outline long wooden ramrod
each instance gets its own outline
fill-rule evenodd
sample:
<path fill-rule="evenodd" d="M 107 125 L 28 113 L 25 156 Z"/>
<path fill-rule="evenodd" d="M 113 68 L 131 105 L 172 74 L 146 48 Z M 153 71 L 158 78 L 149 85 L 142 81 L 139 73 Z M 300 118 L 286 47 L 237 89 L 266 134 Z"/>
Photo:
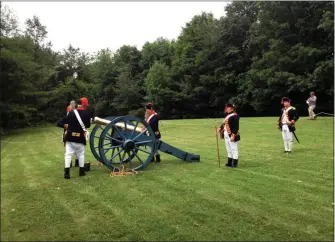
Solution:
<path fill-rule="evenodd" d="M 92 122 L 93 123 L 107 126 L 111 121 L 109 120 L 104 119 L 97 117 L 95 117 Z M 122 129 L 125 129 L 125 125 L 124 122 L 119 122 L 121 123 L 116 123 L 115 126 Z M 135 127 L 135 126 L 127 124 L 126 126 L 127 130 L 133 131 Z M 142 131 L 143 130 L 139 127 L 136 127 L 135 133 L 136 132 L 141 133 Z"/>
<path fill-rule="evenodd" d="M 217 127 L 215 124 L 215 131 L 216 137 L 217 151 L 219 165 L 220 168 L 220 156 L 219 149 L 218 136 Z"/>

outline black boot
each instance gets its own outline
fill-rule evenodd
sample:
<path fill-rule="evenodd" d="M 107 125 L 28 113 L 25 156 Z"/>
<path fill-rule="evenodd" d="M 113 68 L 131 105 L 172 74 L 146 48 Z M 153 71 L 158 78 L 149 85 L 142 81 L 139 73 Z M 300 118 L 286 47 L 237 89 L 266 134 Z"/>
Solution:
<path fill-rule="evenodd" d="M 154 155 L 151 160 L 151 162 L 155 162 L 155 160 Z"/>
<path fill-rule="evenodd" d="M 75 161 L 75 167 L 79 167 L 79 160 L 77 158 Z"/>
<path fill-rule="evenodd" d="M 238 163 L 238 159 L 233 159 L 232 163 L 232 167 L 235 168 L 237 168 Z"/>
<path fill-rule="evenodd" d="M 72 161 L 71 159 L 70 168 L 72 168 Z"/>
<path fill-rule="evenodd" d="M 161 162 L 160 155 L 156 155 L 156 162 Z"/>
<path fill-rule="evenodd" d="M 64 168 L 64 178 L 66 179 L 70 179 L 70 168 Z"/>
<path fill-rule="evenodd" d="M 85 172 L 85 168 L 83 167 L 79 167 L 79 176 L 84 176 L 87 174 Z"/>
<path fill-rule="evenodd" d="M 232 167 L 232 163 L 233 159 L 232 158 L 228 158 L 228 162 L 224 165 L 228 167 Z"/>

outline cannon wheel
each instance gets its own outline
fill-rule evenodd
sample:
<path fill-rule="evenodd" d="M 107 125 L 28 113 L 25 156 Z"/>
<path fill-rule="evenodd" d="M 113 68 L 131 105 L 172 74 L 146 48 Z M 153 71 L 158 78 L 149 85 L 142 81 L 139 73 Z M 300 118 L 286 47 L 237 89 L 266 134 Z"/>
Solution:
<path fill-rule="evenodd" d="M 98 124 L 96 125 L 95 125 L 90 134 L 90 148 L 93 155 L 98 161 L 103 163 L 103 162 L 99 154 L 98 148 L 99 141 L 101 134 L 103 131 L 105 126 L 103 125 Z M 112 117 L 107 117 L 106 120 L 111 120 L 114 118 Z"/>
<path fill-rule="evenodd" d="M 111 169 L 124 165 L 125 169 L 143 170 L 148 165 L 153 157 L 156 150 L 156 141 L 154 133 L 148 124 L 140 118 L 129 116 L 124 116 L 113 119 L 110 124 L 107 125 L 101 134 L 99 141 L 99 154 L 103 163 Z M 129 129 L 123 130 L 122 128 L 114 126 L 117 124 L 122 124 L 129 127 Z M 143 127 L 145 128 L 143 132 L 139 133 L 134 130 L 138 127 Z M 119 139 L 111 136 L 114 132 L 118 134 Z M 135 124 L 130 129 L 129 123 Z M 151 147 L 151 149 L 147 150 L 143 147 Z"/>
<path fill-rule="evenodd" d="M 98 147 L 100 136 L 101 138 L 101 134 L 106 126 L 98 124 L 96 125 L 95 125 L 90 134 L 90 149 L 93 155 L 97 161 L 104 163 L 99 154 L 99 145 Z M 129 158 L 123 163 L 129 162 L 134 156 L 135 158 L 135 154 L 132 154 L 130 158 Z M 113 120 L 113 117 L 108 117 L 106 118 L 103 119 L 109 120 Z M 111 132 L 113 133 L 113 131 Z M 113 138 L 113 134 L 112 135 Z"/>

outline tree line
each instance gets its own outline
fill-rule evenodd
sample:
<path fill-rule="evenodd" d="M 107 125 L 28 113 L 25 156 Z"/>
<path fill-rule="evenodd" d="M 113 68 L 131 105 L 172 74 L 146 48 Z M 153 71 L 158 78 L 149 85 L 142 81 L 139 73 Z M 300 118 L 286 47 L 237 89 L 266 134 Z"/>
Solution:
<path fill-rule="evenodd" d="M 1 42 L 0 49 L 1 73 L 0 128 L 5 129 L 22 127 L 39 124 L 43 122 L 54 122 L 65 115 L 65 110 L 70 101 L 86 95 L 96 116 L 104 117 L 130 114 L 143 116 L 144 112 L 143 107 L 145 102 L 152 101 L 157 107 L 161 117 L 165 119 L 219 117 L 223 116 L 223 107 L 226 102 L 235 103 L 241 116 L 255 116 L 278 115 L 281 96 L 289 96 L 302 115 L 307 114 L 306 100 L 310 91 L 315 91 L 318 98 L 317 109 L 333 113 L 334 77 L 334 1 L 312 2 L 244 2 L 233 2 L 225 7 L 226 15 L 217 19 L 210 13 L 203 13 L 195 16 L 183 27 L 177 39 L 171 40 L 161 37 L 154 41 L 145 43 L 141 51 L 133 46 L 123 45 L 115 53 L 108 49 L 102 49 L 96 54 L 90 54 L 70 45 L 60 53 L 52 50 L 52 42 L 46 42 L 48 31 L 37 16 L 25 20 L 25 30 L 18 28 L 18 19 L 9 7 L 1 3 Z"/>

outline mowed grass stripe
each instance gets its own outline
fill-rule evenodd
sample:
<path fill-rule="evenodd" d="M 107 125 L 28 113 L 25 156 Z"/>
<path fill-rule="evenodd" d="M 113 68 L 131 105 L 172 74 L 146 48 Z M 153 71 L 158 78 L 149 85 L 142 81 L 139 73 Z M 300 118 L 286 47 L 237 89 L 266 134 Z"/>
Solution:
<path fill-rule="evenodd" d="M 239 214 L 244 214 L 242 217 L 249 213 L 253 216 L 248 217 L 251 221 L 244 221 L 243 226 L 248 226 L 255 223 L 255 218 L 257 217 L 252 207 L 247 206 L 248 202 L 244 198 L 231 191 L 235 188 L 233 186 L 228 189 L 224 186 L 221 186 L 214 190 L 210 187 L 205 187 L 202 189 L 194 189 L 190 192 L 185 192 L 185 190 L 181 188 L 180 184 L 176 184 L 175 180 L 171 179 L 164 179 L 161 176 L 157 184 L 162 184 L 166 189 L 161 191 L 166 195 L 164 199 L 170 206 L 173 201 L 179 198 L 184 202 L 183 206 L 192 208 L 197 206 L 199 210 L 189 212 L 190 208 L 182 215 L 192 219 L 194 224 L 201 226 L 198 230 L 201 232 L 205 232 L 218 229 L 217 226 L 213 227 L 213 224 L 220 226 L 231 227 L 224 224 L 220 220 L 228 214 L 234 218 L 236 220 L 235 214 L 231 214 L 228 212 L 232 211 Z M 221 210 L 225 209 L 224 213 L 217 214 L 219 215 L 212 218 L 212 214 Z M 209 230 L 204 215 L 208 215 L 208 223 L 211 219 L 211 226 Z M 210 240 L 217 239 L 210 236 L 211 232 L 202 238 Z M 174 190 L 173 196 L 167 194 L 168 192 Z M 178 210 L 178 207 L 173 207 L 173 210 Z M 201 183 L 200 186 L 203 187 L 205 183 Z M 233 220 L 231 217 L 227 218 L 227 220 Z M 214 221 L 217 217 L 219 221 L 215 222 Z M 192 199 L 196 196 L 196 200 Z M 201 238 L 193 238 L 197 240 Z M 219 205 L 220 209 L 217 209 Z M 244 206 L 239 206 L 241 204 Z"/>
<path fill-rule="evenodd" d="M 163 141 L 183 150 L 201 155 L 201 163 L 187 163 L 167 154 L 162 154 L 162 163 L 149 165 L 144 171 L 135 176 L 114 178 L 109 177 L 110 171 L 105 167 L 93 167 L 86 177 L 78 177 L 78 168 L 71 168 L 71 181 L 63 180 L 64 155 L 65 149 L 60 141 L 62 129 L 54 127 L 44 127 L 37 129 L 23 129 L 3 140 L 1 154 L 2 177 L 1 236 L 3 240 L 253 240 L 333 240 L 333 143 L 331 119 L 327 119 L 327 127 L 324 120 L 308 121 L 302 118 L 297 125 L 297 134 L 302 144 L 294 143 L 294 152 L 289 156 L 282 155 L 283 145 L 280 131 L 276 129 L 276 118 L 241 118 L 240 164 L 238 169 L 232 170 L 225 167 L 226 155 L 223 141 L 220 139 L 221 169 L 218 166 L 214 128 L 214 120 L 219 125 L 222 119 L 210 120 L 186 120 L 162 121 Z M 86 159 L 95 162 L 88 146 L 86 146 Z"/>

